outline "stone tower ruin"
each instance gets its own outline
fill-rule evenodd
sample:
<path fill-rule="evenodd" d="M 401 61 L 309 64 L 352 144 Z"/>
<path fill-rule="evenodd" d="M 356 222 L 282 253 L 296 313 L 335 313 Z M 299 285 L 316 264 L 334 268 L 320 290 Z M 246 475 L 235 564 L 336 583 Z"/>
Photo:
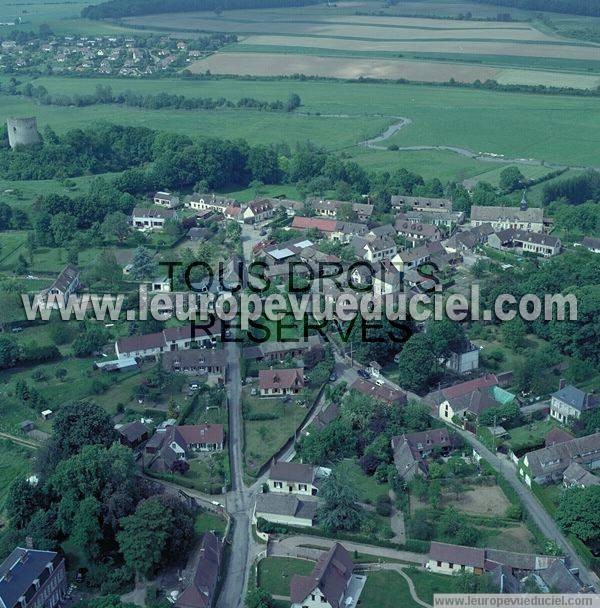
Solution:
<path fill-rule="evenodd" d="M 37 127 L 36 117 L 30 118 L 7 118 L 7 128 L 10 147 L 14 148 L 18 145 L 28 145 L 39 144 L 41 140 Z"/>

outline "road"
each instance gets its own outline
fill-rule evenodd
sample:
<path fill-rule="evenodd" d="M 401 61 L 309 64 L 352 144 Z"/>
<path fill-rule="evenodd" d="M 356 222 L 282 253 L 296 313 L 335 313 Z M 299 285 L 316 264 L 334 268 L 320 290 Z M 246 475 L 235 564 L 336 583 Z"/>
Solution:
<path fill-rule="evenodd" d="M 257 483 L 248 489 L 244 483 L 243 450 L 243 427 L 241 393 L 242 381 L 240 371 L 240 345 L 236 343 L 227 343 L 228 374 L 227 389 L 229 412 L 229 451 L 232 489 L 227 495 L 227 510 L 230 514 L 233 528 L 229 561 L 226 577 L 217 604 L 217 608 L 243 608 L 252 564 L 258 552 L 264 548 L 253 538 L 251 517 L 256 496 L 261 486 Z M 259 239 L 258 233 L 251 227 L 244 225 L 242 232 L 242 242 L 245 260 L 251 259 L 252 248 Z"/>
<path fill-rule="evenodd" d="M 474 447 L 479 454 L 488 461 L 495 470 L 501 473 L 517 493 L 521 499 L 525 508 L 545 536 L 556 541 L 561 547 L 570 560 L 571 567 L 578 567 L 581 579 L 585 584 L 592 585 L 598 590 L 600 581 L 597 576 L 586 567 L 558 526 L 531 491 L 521 482 L 513 465 L 508 461 L 497 456 L 484 445 L 471 433 L 460 429 L 455 429 L 463 438 Z"/>

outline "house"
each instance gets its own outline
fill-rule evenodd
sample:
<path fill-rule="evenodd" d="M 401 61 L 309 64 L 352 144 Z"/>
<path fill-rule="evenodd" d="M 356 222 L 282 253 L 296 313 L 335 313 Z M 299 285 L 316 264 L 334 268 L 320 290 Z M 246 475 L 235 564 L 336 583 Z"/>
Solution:
<path fill-rule="evenodd" d="M 268 486 L 270 492 L 302 494 L 312 496 L 316 496 L 318 491 L 316 480 L 317 467 L 301 463 L 287 462 L 280 461 L 275 463 L 271 468 L 269 473 Z"/>
<path fill-rule="evenodd" d="M 36 299 L 40 300 L 45 306 L 53 308 L 59 308 L 63 306 L 68 297 L 76 292 L 80 285 L 80 272 L 77 266 L 68 263 L 63 269 L 58 276 L 50 286 L 50 287 L 37 294 Z"/>
<path fill-rule="evenodd" d="M 600 485 L 600 477 L 597 476 L 586 470 L 583 466 L 576 462 L 571 462 L 563 474 L 563 485 L 566 487 L 575 487 L 584 488 L 596 485 Z"/>
<path fill-rule="evenodd" d="M 259 223 L 273 217 L 274 211 L 273 205 L 271 203 L 268 199 L 259 199 L 250 202 L 244 211 L 242 216 L 244 223 L 254 224 Z"/>
<path fill-rule="evenodd" d="M 406 481 L 410 481 L 417 473 L 427 477 L 428 473 L 427 457 L 434 451 L 447 454 L 453 449 L 455 442 L 455 437 L 444 427 L 443 429 L 433 429 L 421 432 L 409 433 L 398 436 L 392 438 L 391 443 L 395 465 L 401 478 Z"/>
<path fill-rule="evenodd" d="M 466 572 L 476 574 L 483 574 L 485 567 L 485 550 L 482 548 L 469 547 L 454 545 L 432 541 L 430 549 L 429 558 L 426 566 L 430 571 L 442 574 L 451 575 L 455 573 Z"/>
<path fill-rule="evenodd" d="M 396 211 L 402 211 L 406 210 L 444 214 L 452 212 L 452 199 L 444 198 L 416 197 L 400 195 L 392 195 L 391 200 L 392 208 Z"/>
<path fill-rule="evenodd" d="M 542 592 L 547 593 L 557 593 L 574 594 L 588 591 L 585 586 L 579 579 L 567 566 L 562 560 L 555 560 L 550 567 L 535 574 L 535 579 Z"/>
<path fill-rule="evenodd" d="M 349 243 L 354 237 L 363 237 L 368 233 L 368 228 L 365 224 L 346 221 L 337 221 L 335 229 L 332 233 L 328 235 L 329 240 L 338 241 L 342 243 Z M 365 240 L 369 240 L 367 237 Z"/>
<path fill-rule="evenodd" d="M 421 241 L 434 241 L 441 240 L 442 235 L 438 227 L 434 225 L 408 221 L 409 220 L 399 220 L 397 219 L 395 223 L 395 227 L 397 234 L 414 244 L 415 243 Z"/>
<path fill-rule="evenodd" d="M 291 225 L 292 230 L 306 231 L 307 230 L 315 230 L 327 236 L 331 235 L 337 231 L 338 221 L 331 219 L 325 219 L 299 216 L 295 215 Z"/>
<path fill-rule="evenodd" d="M 358 378 L 350 385 L 350 389 L 356 390 L 362 394 L 383 402 L 389 405 L 396 405 L 398 406 L 407 404 L 407 396 L 404 392 L 394 388 L 386 384 L 380 386 L 372 382 Z"/>
<path fill-rule="evenodd" d="M 149 430 L 141 421 L 135 421 L 118 426 L 117 430 L 121 444 L 133 449 L 149 439 Z"/>
<path fill-rule="evenodd" d="M 562 481 L 564 473 L 571 463 L 575 462 L 588 470 L 600 469 L 600 432 L 588 436 L 577 438 L 533 451 L 526 454 L 518 461 L 518 473 L 529 487 L 534 482 L 542 485 Z"/>
<path fill-rule="evenodd" d="M 544 223 L 543 208 L 529 208 L 526 203 L 518 207 L 492 206 L 472 206 L 471 211 L 471 226 L 476 227 L 484 224 L 488 224 L 496 231 L 510 229 L 527 231 L 539 233 L 543 232 Z"/>
<path fill-rule="evenodd" d="M 293 395 L 297 394 L 304 386 L 304 381 L 303 368 L 292 368 L 290 369 L 277 369 L 259 370 L 259 387 L 261 396 L 270 396 Z"/>
<path fill-rule="evenodd" d="M 226 380 L 228 363 L 227 358 L 227 352 L 223 349 L 192 349 L 188 350 L 180 350 L 167 352 L 162 355 L 162 365 L 164 370 L 170 373 L 180 373 L 188 375 L 194 375 L 215 374 Z"/>
<path fill-rule="evenodd" d="M 378 297 L 402 291 L 403 284 L 402 275 L 396 268 L 388 258 L 382 261 L 373 268 L 373 275 L 371 279 L 372 283 L 374 296 Z"/>
<path fill-rule="evenodd" d="M 67 587 L 67 579 L 64 558 L 55 552 L 38 550 L 29 548 L 17 547 L 10 554 L 0 565 L 0 606 L 8 608 L 37 608 L 41 605 L 45 608 L 54 608 L 60 605 L 66 597 Z"/>
<path fill-rule="evenodd" d="M 146 444 L 145 453 L 153 456 L 148 465 L 151 469 L 161 472 L 173 472 L 183 470 L 179 467 L 187 462 L 188 455 L 195 453 L 211 453 L 222 452 L 224 445 L 224 429 L 222 424 L 201 424 L 197 425 L 183 425 L 179 426 L 171 425 L 156 431 Z"/>
<path fill-rule="evenodd" d="M 175 604 L 176 608 L 212 608 L 220 576 L 220 571 L 223 554 L 223 542 L 212 532 L 205 532 L 201 539 L 199 557 L 191 581 L 177 598 Z"/>
<path fill-rule="evenodd" d="M 242 209 L 238 206 L 229 205 L 223 212 L 225 219 L 231 220 L 239 222 L 243 220 Z"/>
<path fill-rule="evenodd" d="M 34 422 L 30 420 L 25 420 L 19 424 L 19 429 L 24 433 L 29 433 L 29 432 L 34 430 L 35 426 Z"/>
<path fill-rule="evenodd" d="M 558 421 L 566 423 L 571 420 L 578 420 L 583 412 L 594 409 L 600 405 L 600 399 L 596 396 L 588 393 L 572 385 L 568 385 L 561 379 L 559 385 L 559 390 L 551 395 L 550 410 L 550 416 Z"/>
<path fill-rule="evenodd" d="M 238 206 L 235 200 L 216 196 L 215 194 L 193 194 L 187 204 L 188 207 L 195 210 L 211 210 L 223 214 L 229 206 Z"/>
<path fill-rule="evenodd" d="M 490 234 L 487 239 L 488 245 L 496 249 L 507 251 L 514 250 L 521 252 L 533 253 L 545 257 L 551 257 L 560 253 L 562 244 L 559 238 L 541 233 L 520 230 L 506 229 L 495 233 Z"/>
<path fill-rule="evenodd" d="M 321 338 L 317 335 L 310 335 L 306 340 L 290 342 L 265 342 L 256 346 L 245 347 L 242 351 L 242 357 L 246 359 L 264 361 L 281 361 L 289 357 L 295 358 L 303 356 L 307 351 L 322 350 Z"/>
<path fill-rule="evenodd" d="M 317 514 L 317 499 L 310 497 L 300 498 L 293 494 L 271 493 L 257 495 L 253 517 L 253 523 L 257 523 L 261 519 L 276 524 L 303 527 L 312 527 Z"/>
<path fill-rule="evenodd" d="M 221 336 L 222 328 L 218 319 L 209 327 L 200 325 L 194 326 L 188 324 L 181 326 L 167 328 L 160 332 L 155 332 L 150 334 L 136 335 L 118 339 L 115 343 L 115 351 L 119 359 L 132 357 L 137 358 L 156 357 L 164 352 L 189 349 L 197 346 L 201 348 L 214 346 L 216 342 L 216 336 Z"/>
<path fill-rule="evenodd" d="M 465 219 L 465 214 L 461 211 L 445 211 L 441 210 L 435 211 L 420 211 L 410 210 L 396 214 L 396 220 L 408 220 L 412 222 L 417 222 L 435 225 L 439 227 L 452 228 L 455 226 L 463 224 Z"/>
<path fill-rule="evenodd" d="M 450 253 L 458 253 L 466 251 L 472 251 L 481 245 L 487 242 L 488 238 L 494 231 L 490 224 L 482 224 L 482 225 L 456 233 L 444 242 L 444 249 Z"/>
<path fill-rule="evenodd" d="M 308 203 L 317 215 L 329 218 L 337 218 L 340 207 L 346 206 L 355 216 L 359 222 L 364 222 L 369 220 L 373 212 L 374 205 L 362 203 L 356 203 L 334 200 L 308 199 Z"/>
<path fill-rule="evenodd" d="M 180 201 L 179 197 L 169 192 L 159 191 L 154 194 L 153 200 L 154 204 L 165 208 L 172 209 L 179 207 L 182 203 Z"/>
<path fill-rule="evenodd" d="M 307 575 L 293 575 L 290 584 L 290 596 L 293 608 L 316 608 L 317 606 L 325 608 L 356 608 L 366 580 L 365 576 L 354 575 L 354 563 L 348 551 L 339 543 L 335 543 L 330 549 L 320 555 L 311 574 Z"/>
<path fill-rule="evenodd" d="M 298 213 L 301 213 L 305 207 L 303 202 L 295 200 L 284 198 L 269 198 L 269 200 L 273 206 L 275 210 L 280 209 L 284 209 L 287 216 L 292 217 Z"/>
<path fill-rule="evenodd" d="M 589 251 L 595 253 L 600 253 L 600 238 L 588 237 L 584 237 L 582 240 L 581 246 L 585 247 Z"/>
<path fill-rule="evenodd" d="M 455 421 L 455 417 L 462 419 L 470 417 L 477 418 L 481 412 L 489 408 L 507 404 L 513 401 L 515 396 L 498 386 L 498 378 L 493 374 L 487 374 L 479 378 L 453 385 L 432 393 L 434 400 L 438 407 L 439 417 L 443 420 L 449 422 Z"/>
<path fill-rule="evenodd" d="M 169 220 L 175 220 L 177 217 L 177 212 L 171 209 L 164 209 L 159 207 L 149 208 L 135 207 L 132 213 L 132 226 L 140 231 L 162 230 L 166 221 Z"/>
<path fill-rule="evenodd" d="M 372 263 L 386 259 L 391 259 L 397 254 L 397 247 L 394 241 L 388 237 L 377 237 L 369 239 L 359 236 L 354 236 L 350 243 L 355 252 L 357 257 Z"/>
<path fill-rule="evenodd" d="M 478 369 L 479 365 L 479 348 L 466 339 L 461 346 L 451 352 L 449 357 L 446 362 L 446 367 L 458 375 L 462 375 Z"/>

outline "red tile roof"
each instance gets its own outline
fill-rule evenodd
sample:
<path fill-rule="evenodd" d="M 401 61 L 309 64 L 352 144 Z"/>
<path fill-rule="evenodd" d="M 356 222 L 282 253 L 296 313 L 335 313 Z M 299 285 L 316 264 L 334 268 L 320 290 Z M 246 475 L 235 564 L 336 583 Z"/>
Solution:
<path fill-rule="evenodd" d="M 493 374 L 488 374 L 476 379 L 461 383 L 442 389 L 442 393 L 446 399 L 454 399 L 471 393 L 478 389 L 489 388 L 498 385 L 498 378 Z"/>
<path fill-rule="evenodd" d="M 291 369 L 279 369 L 259 370 L 259 386 L 261 390 L 274 389 L 283 389 L 302 388 L 304 385 L 303 372 L 303 368 L 293 368 Z"/>
<path fill-rule="evenodd" d="M 322 219 L 309 217 L 295 216 L 291 225 L 291 229 L 316 229 L 322 232 L 335 232 L 337 227 L 337 222 L 334 220 Z"/>
<path fill-rule="evenodd" d="M 224 432 L 223 425 L 219 424 L 203 424 L 199 425 L 185 425 L 174 427 L 176 431 L 186 444 L 222 444 L 224 440 Z"/>

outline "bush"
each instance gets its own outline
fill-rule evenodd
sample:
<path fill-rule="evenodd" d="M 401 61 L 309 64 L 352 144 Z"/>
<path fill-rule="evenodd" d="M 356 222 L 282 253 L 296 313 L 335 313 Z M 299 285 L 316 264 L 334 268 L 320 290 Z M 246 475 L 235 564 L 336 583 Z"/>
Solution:
<path fill-rule="evenodd" d="M 506 510 L 505 514 L 507 518 L 515 520 L 521 520 L 523 513 L 521 505 L 517 504 L 511 504 Z"/>
<path fill-rule="evenodd" d="M 389 517 L 392 513 L 392 507 L 391 500 L 387 494 L 382 494 L 378 496 L 376 504 L 376 510 L 377 514 L 385 517 Z"/>

